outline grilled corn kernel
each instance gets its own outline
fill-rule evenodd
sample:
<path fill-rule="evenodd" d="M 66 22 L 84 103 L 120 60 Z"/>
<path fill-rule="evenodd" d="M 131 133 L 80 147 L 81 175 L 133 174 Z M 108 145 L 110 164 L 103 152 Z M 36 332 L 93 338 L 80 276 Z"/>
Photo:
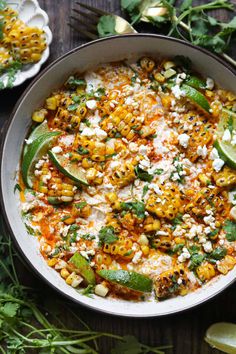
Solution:
<path fill-rule="evenodd" d="M 60 273 L 61 277 L 65 279 L 70 275 L 69 271 L 65 268 L 61 269 Z"/>
<path fill-rule="evenodd" d="M 45 119 L 47 114 L 47 110 L 46 109 L 42 109 L 38 111 L 35 111 L 32 116 L 32 120 L 38 123 L 42 123 Z"/>
<path fill-rule="evenodd" d="M 165 82 L 165 78 L 161 73 L 157 72 L 153 74 L 155 75 L 154 76 L 155 80 L 161 83 L 164 83 Z"/>
<path fill-rule="evenodd" d="M 83 281 L 83 278 L 74 272 L 73 272 L 66 278 L 66 282 L 69 286 L 70 285 L 75 288 Z"/>
<path fill-rule="evenodd" d="M 147 246 L 149 243 L 149 241 L 146 235 L 145 234 L 141 234 L 138 240 L 138 243 L 143 246 Z"/>
<path fill-rule="evenodd" d="M 47 109 L 52 110 L 56 110 L 58 106 L 58 102 L 56 97 L 54 96 L 52 97 L 48 97 L 50 98 L 46 99 L 46 105 Z"/>
<path fill-rule="evenodd" d="M 94 291 L 96 295 L 103 297 L 104 297 L 108 294 L 109 290 L 107 287 L 102 284 L 97 284 L 95 287 Z"/>
<path fill-rule="evenodd" d="M 154 69 L 155 65 L 155 64 L 154 60 L 151 59 L 147 57 L 143 57 L 140 61 L 140 65 L 142 69 L 143 69 L 149 73 L 150 72 Z"/>
<path fill-rule="evenodd" d="M 146 245 L 142 245 L 141 248 L 142 252 L 145 256 L 148 255 L 150 250 L 148 246 Z"/>

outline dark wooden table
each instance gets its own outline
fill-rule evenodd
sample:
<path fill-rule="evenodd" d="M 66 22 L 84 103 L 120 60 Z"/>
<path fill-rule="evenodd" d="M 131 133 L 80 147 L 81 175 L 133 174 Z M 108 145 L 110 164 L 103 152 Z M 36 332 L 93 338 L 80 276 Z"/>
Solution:
<path fill-rule="evenodd" d="M 173 344 L 173 353 L 180 354 L 195 354 L 220 353 L 210 348 L 204 341 L 204 335 L 205 331 L 210 324 L 220 321 L 228 321 L 235 322 L 236 314 L 236 283 L 226 290 L 220 295 L 212 300 L 190 311 L 164 318 L 148 319 L 118 318 L 91 311 L 79 306 L 70 305 L 75 313 L 82 317 L 94 330 L 107 331 L 123 335 L 132 334 L 138 337 L 142 342 L 155 345 L 160 344 Z M 77 33 L 70 29 L 67 23 L 74 1 L 66 0 L 39 0 L 40 5 L 47 11 L 50 19 L 50 24 L 54 37 L 51 47 L 51 53 L 50 58 L 46 65 L 71 49 L 87 41 L 81 37 Z M 30 82 L 28 81 L 20 87 L 9 91 L 0 92 L 0 127 L 7 120 L 18 98 Z M 86 3 L 119 14 L 120 9 L 119 4 L 120 0 L 87 0 Z M 47 286 L 43 284 L 30 273 L 28 273 L 28 282 L 34 285 L 35 288 L 45 287 L 45 291 L 53 292 L 51 296 L 58 297 L 57 293 L 51 291 Z M 110 343 L 106 341 L 103 345 L 101 352 L 103 354 L 109 354 Z M 64 312 L 65 319 L 70 323 L 70 315 Z M 236 47 L 233 54 L 236 59 Z"/>

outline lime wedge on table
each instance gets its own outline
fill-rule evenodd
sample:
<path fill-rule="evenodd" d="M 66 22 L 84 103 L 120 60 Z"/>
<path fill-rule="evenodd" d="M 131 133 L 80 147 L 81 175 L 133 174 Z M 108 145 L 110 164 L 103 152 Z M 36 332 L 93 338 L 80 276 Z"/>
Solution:
<path fill-rule="evenodd" d="M 228 142 L 227 142 L 220 140 L 216 140 L 214 144 L 215 147 L 218 151 L 219 155 L 226 163 L 227 164 L 233 168 L 236 169 L 236 145 L 234 146 Z"/>
<path fill-rule="evenodd" d="M 235 354 L 236 352 L 236 324 L 231 323 L 227 323 L 221 322 L 223 323 L 216 323 L 209 327 L 206 333 L 205 341 L 209 344 L 214 348 L 218 349 L 225 353 L 231 354 Z"/>
<path fill-rule="evenodd" d="M 229 128 L 229 125 L 233 124 L 232 125 L 233 130 L 236 130 L 236 112 L 233 112 L 225 108 L 223 108 L 221 113 L 219 122 L 217 128 L 217 135 L 220 137 L 222 137 L 224 133 L 225 130 Z"/>
<path fill-rule="evenodd" d="M 25 146 L 23 152 L 23 157 L 26 154 L 29 148 L 29 147 L 33 141 L 41 135 L 45 134 L 45 133 L 49 132 L 49 128 L 47 122 L 48 121 L 44 121 L 44 122 L 37 126 L 35 128 L 31 133 L 28 138 L 29 144 L 25 144 Z"/>
<path fill-rule="evenodd" d="M 143 275 L 139 273 L 126 271 L 124 270 L 105 270 L 105 269 L 97 272 L 98 275 L 107 280 L 111 282 L 116 283 L 118 284 L 137 291 L 144 292 L 151 292 L 152 290 L 152 280 L 146 276 Z"/>
<path fill-rule="evenodd" d="M 195 103 L 204 110 L 209 113 L 210 109 L 210 105 L 208 101 L 204 95 L 193 87 L 189 86 L 190 85 L 183 84 L 181 87 L 181 88 L 185 93 L 186 97 L 188 98 Z"/>
<path fill-rule="evenodd" d="M 24 156 L 23 155 L 22 168 L 22 175 L 24 183 L 30 188 L 34 187 L 33 186 L 34 172 L 34 168 L 36 163 L 42 156 L 46 154 L 51 145 L 55 138 L 57 136 L 61 133 L 59 132 L 48 132 L 38 137 L 29 145 L 28 150 Z"/>
<path fill-rule="evenodd" d="M 88 185 L 87 178 L 86 180 L 85 174 L 82 168 L 79 168 L 78 165 L 72 162 L 68 159 L 62 155 L 61 155 L 54 153 L 50 150 L 51 151 L 48 151 L 49 156 L 54 164 L 59 170 L 62 173 L 66 176 L 75 181 L 78 183 L 82 183 L 83 184 Z"/>
<path fill-rule="evenodd" d="M 69 263 L 72 263 L 78 270 L 78 271 L 88 284 L 96 285 L 95 284 L 95 274 L 88 261 L 81 255 L 78 253 L 76 253 L 70 258 Z"/>

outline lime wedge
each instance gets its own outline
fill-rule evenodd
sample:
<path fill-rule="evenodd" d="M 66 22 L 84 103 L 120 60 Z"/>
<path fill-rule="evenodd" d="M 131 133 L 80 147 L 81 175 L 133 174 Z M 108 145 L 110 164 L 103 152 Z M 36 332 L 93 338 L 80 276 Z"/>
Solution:
<path fill-rule="evenodd" d="M 76 267 L 78 271 L 88 284 L 96 285 L 95 284 L 95 274 L 89 263 L 83 256 L 78 253 L 76 253 L 70 258 L 69 263 L 71 263 Z"/>
<path fill-rule="evenodd" d="M 234 147 L 230 142 L 226 142 L 221 140 L 217 140 L 214 144 L 215 148 L 217 149 L 220 156 L 225 162 L 226 164 L 235 169 L 236 169 L 236 144 Z"/>
<path fill-rule="evenodd" d="M 49 130 L 48 125 L 46 119 L 44 122 L 39 125 L 32 131 L 27 140 L 29 141 L 29 144 L 25 144 L 23 152 L 23 157 L 26 154 L 29 148 L 29 147 L 33 141 L 41 135 L 45 134 L 45 133 L 49 132 Z"/>
<path fill-rule="evenodd" d="M 144 292 L 151 292 L 152 290 L 152 281 L 150 278 L 139 273 L 126 271 L 124 270 L 105 270 L 105 269 L 97 272 L 99 276 L 111 282 L 116 283 L 118 284 L 137 291 Z"/>
<path fill-rule="evenodd" d="M 57 136 L 62 133 L 58 132 L 49 132 L 42 135 L 41 135 L 32 142 L 29 147 L 27 152 L 26 153 L 23 157 L 22 166 L 22 175 L 24 183 L 30 188 L 34 187 L 33 186 L 34 174 L 34 168 L 36 163 L 42 156 L 46 154 L 51 145 L 55 138 Z"/>
<path fill-rule="evenodd" d="M 181 88 L 185 93 L 186 97 L 188 98 L 195 103 L 204 110 L 209 113 L 210 109 L 210 105 L 208 101 L 204 95 L 193 87 L 183 84 L 181 87 Z"/>
<path fill-rule="evenodd" d="M 83 184 L 88 185 L 87 178 L 86 180 L 85 174 L 82 168 L 78 167 L 77 164 L 72 162 L 68 159 L 62 155 L 57 154 L 52 152 L 52 150 L 51 149 L 48 153 L 50 158 L 54 164 L 59 170 L 62 173 L 66 176 L 78 183 L 82 183 Z"/>
<path fill-rule="evenodd" d="M 190 76 L 186 81 L 185 79 L 185 83 L 190 86 L 195 88 L 196 89 L 206 89 L 206 82 L 195 76 Z"/>
<path fill-rule="evenodd" d="M 212 347 L 222 351 L 222 352 L 230 354 L 235 354 L 236 352 L 236 324 L 231 323 L 227 323 L 221 322 L 223 323 L 216 323 L 209 327 L 206 333 L 205 341 L 212 346 Z"/>
<path fill-rule="evenodd" d="M 229 129 L 229 126 L 232 125 L 231 128 L 234 130 L 236 130 L 236 112 L 233 112 L 223 107 L 219 122 L 217 128 L 217 135 L 220 137 L 222 137 L 226 129 Z"/>

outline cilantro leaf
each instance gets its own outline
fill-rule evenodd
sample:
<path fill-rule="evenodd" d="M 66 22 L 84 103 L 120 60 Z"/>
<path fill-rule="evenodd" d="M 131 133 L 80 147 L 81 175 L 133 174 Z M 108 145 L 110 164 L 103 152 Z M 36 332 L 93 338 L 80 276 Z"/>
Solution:
<path fill-rule="evenodd" d="M 100 37 L 105 37 L 107 36 L 116 35 L 117 33 L 115 29 L 116 21 L 115 22 L 115 17 L 112 15 L 103 15 L 105 16 L 101 16 L 97 25 L 97 27 L 98 33 Z"/>
<path fill-rule="evenodd" d="M 138 218 L 143 219 L 145 216 L 145 204 L 142 202 L 122 202 L 121 205 L 122 210 L 127 211 L 131 211 L 135 214 L 136 214 Z"/>
<path fill-rule="evenodd" d="M 0 313 L 7 317 L 15 317 L 20 306 L 19 304 L 10 302 L 5 303 L 3 306 L 0 307 Z"/>
<path fill-rule="evenodd" d="M 192 6 L 192 4 L 193 0 L 184 0 L 181 5 L 180 8 L 181 11 L 187 10 L 188 8 Z"/>
<path fill-rule="evenodd" d="M 128 335 L 123 337 L 123 341 L 119 341 L 117 342 L 115 347 L 111 350 L 111 354 L 122 354 L 120 353 L 127 354 L 139 354 L 143 353 L 142 347 L 141 345 L 135 337 L 133 336 Z"/>
<path fill-rule="evenodd" d="M 229 242 L 236 241 L 236 224 L 235 222 L 230 220 L 226 220 L 224 224 L 223 229 L 226 233 L 226 238 Z"/>
<path fill-rule="evenodd" d="M 215 260 L 220 260 L 225 257 L 225 256 L 227 253 L 227 249 L 223 247 L 217 247 L 213 250 L 214 251 L 210 253 L 210 258 L 213 258 Z"/>
<path fill-rule="evenodd" d="M 85 86 L 86 85 L 86 81 L 84 79 L 80 79 L 73 77 L 75 76 L 70 76 L 65 85 L 70 88 L 73 89 L 81 86 Z"/>
<path fill-rule="evenodd" d="M 138 166 L 136 166 L 135 169 L 135 173 L 137 177 L 138 178 L 143 181 L 150 182 L 152 181 L 153 177 L 153 176 L 146 171 L 142 169 Z"/>
<path fill-rule="evenodd" d="M 147 193 L 149 189 L 149 187 L 150 186 L 146 185 L 143 187 L 142 198 L 144 198 L 144 197 Z"/>
<path fill-rule="evenodd" d="M 190 271 L 191 270 L 194 270 L 196 268 L 202 263 L 205 258 L 205 255 L 196 253 L 193 253 L 190 258 L 191 262 L 189 266 Z"/>
<path fill-rule="evenodd" d="M 85 202 L 74 203 L 76 204 L 74 204 L 77 209 L 81 209 L 85 207 L 86 205 L 87 207 L 87 202 L 83 201 Z"/>
<path fill-rule="evenodd" d="M 111 244 L 117 241 L 118 239 L 117 234 L 116 236 L 114 227 L 110 226 L 105 226 L 107 227 L 102 227 L 98 234 L 99 238 L 99 245 L 101 246 L 106 243 L 107 244 Z"/>

